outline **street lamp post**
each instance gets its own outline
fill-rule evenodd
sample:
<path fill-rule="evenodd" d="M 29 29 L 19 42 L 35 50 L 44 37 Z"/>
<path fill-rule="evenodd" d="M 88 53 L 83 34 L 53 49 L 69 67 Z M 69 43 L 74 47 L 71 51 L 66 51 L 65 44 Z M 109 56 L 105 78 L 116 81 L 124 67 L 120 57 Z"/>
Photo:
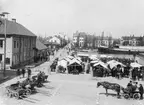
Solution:
<path fill-rule="evenodd" d="M 7 26 L 6 19 L 5 15 L 9 16 L 7 15 L 10 13 L 6 12 L 1 13 L 3 14 L 4 18 L 4 37 L 5 35 L 4 40 L 4 68 L 3 75 L 6 76 L 6 72 L 5 74 L 6 68 L 6 39 L 7 35 L 6 37 L 7 29 L 6 30 Z"/>

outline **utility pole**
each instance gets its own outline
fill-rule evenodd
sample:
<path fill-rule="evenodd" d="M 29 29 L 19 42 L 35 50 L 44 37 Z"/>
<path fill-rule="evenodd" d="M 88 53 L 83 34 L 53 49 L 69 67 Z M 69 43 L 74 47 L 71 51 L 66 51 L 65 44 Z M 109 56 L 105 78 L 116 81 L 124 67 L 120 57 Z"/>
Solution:
<path fill-rule="evenodd" d="M 4 17 L 4 68 L 3 75 L 6 76 L 6 41 L 7 35 L 6 37 L 7 29 L 7 25 L 6 20 L 7 22 L 5 15 L 7 15 L 7 18 L 9 13 L 8 12 L 4 12 L 2 13 Z"/>

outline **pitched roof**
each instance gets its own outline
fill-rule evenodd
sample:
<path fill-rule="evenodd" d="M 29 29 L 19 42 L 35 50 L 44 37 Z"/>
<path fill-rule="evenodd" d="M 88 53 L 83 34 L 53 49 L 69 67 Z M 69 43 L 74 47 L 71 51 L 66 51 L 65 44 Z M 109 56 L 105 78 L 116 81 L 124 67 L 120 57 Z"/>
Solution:
<path fill-rule="evenodd" d="M 130 40 L 135 39 L 137 40 L 143 37 L 139 36 L 136 36 L 132 35 L 134 36 L 123 36 L 122 39 L 125 40 Z"/>
<path fill-rule="evenodd" d="M 136 68 L 134 67 L 139 67 L 137 68 L 144 66 L 138 63 L 134 62 L 130 64 L 132 66 L 130 67 Z"/>
<path fill-rule="evenodd" d="M 42 43 L 38 40 L 36 40 L 36 48 L 39 50 L 47 49 L 47 47 Z"/>
<path fill-rule="evenodd" d="M 63 39 L 59 36 L 56 36 L 56 35 L 52 37 L 47 40 L 48 41 L 54 38 L 58 39 L 59 40 Z"/>
<path fill-rule="evenodd" d="M 36 35 L 22 25 L 16 22 L 11 21 L 7 20 L 6 19 L 7 31 L 7 35 L 21 35 L 28 36 L 32 36 L 36 37 Z M 4 34 L 4 30 L 5 32 L 4 27 L 4 19 L 0 18 L 0 20 L 2 23 L 0 26 L 0 34 Z"/>
<path fill-rule="evenodd" d="M 108 69 L 107 65 L 103 62 L 100 61 L 96 63 L 92 66 L 96 66 L 100 65 L 105 68 Z"/>
<path fill-rule="evenodd" d="M 76 64 L 81 65 L 81 62 L 79 60 L 75 59 L 74 59 L 70 61 L 69 64 L 70 65 L 75 64 L 73 63 L 78 63 Z"/>
<path fill-rule="evenodd" d="M 47 41 L 43 43 L 46 45 L 59 45 L 59 43 L 55 42 L 49 42 Z"/>

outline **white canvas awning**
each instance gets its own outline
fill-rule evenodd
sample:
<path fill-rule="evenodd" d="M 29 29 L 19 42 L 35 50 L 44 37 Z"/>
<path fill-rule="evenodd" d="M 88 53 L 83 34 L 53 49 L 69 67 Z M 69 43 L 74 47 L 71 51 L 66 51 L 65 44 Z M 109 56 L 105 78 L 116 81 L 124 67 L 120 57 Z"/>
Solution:
<path fill-rule="evenodd" d="M 136 62 L 134 62 L 129 65 L 134 68 L 138 67 L 139 68 L 143 66 L 143 65 L 140 64 Z"/>
<path fill-rule="evenodd" d="M 107 56 L 107 58 L 114 58 L 111 56 Z"/>
<path fill-rule="evenodd" d="M 90 54 L 86 54 L 82 53 L 80 54 L 81 53 L 77 54 L 77 56 L 81 56 L 88 57 L 89 55 Z"/>
<path fill-rule="evenodd" d="M 115 60 L 112 60 L 106 63 L 110 66 L 111 69 L 117 66 L 118 65 L 122 65 L 120 66 L 125 67 L 125 65 L 120 62 L 119 62 Z"/>
<path fill-rule="evenodd" d="M 70 60 L 72 59 L 66 57 L 62 59 L 66 60 L 68 62 L 72 61 Z"/>
<path fill-rule="evenodd" d="M 107 65 L 103 62 L 100 61 L 100 62 L 94 64 L 94 67 L 100 65 L 105 68 L 108 69 Z"/>
<path fill-rule="evenodd" d="M 116 60 L 111 60 L 106 63 L 109 64 L 117 62 Z"/>
<path fill-rule="evenodd" d="M 76 59 L 74 59 L 70 61 L 69 64 L 70 65 L 76 63 L 80 65 L 81 65 L 81 62 L 78 60 Z"/>
<path fill-rule="evenodd" d="M 81 58 L 79 57 L 74 58 L 76 59 L 81 62 L 82 62 Z"/>
<path fill-rule="evenodd" d="M 94 61 L 89 62 L 91 63 L 98 63 L 100 61 L 98 60 L 94 60 Z"/>
<path fill-rule="evenodd" d="M 106 58 L 108 56 L 106 55 L 100 55 L 101 58 Z"/>
<path fill-rule="evenodd" d="M 58 62 L 58 66 L 60 66 L 60 65 L 66 68 L 67 66 L 67 61 L 65 60 L 61 60 L 59 61 Z"/>
<path fill-rule="evenodd" d="M 89 58 L 93 60 L 97 60 L 97 58 L 98 60 L 97 55 L 91 55 Z"/>
<path fill-rule="evenodd" d="M 74 57 L 69 55 L 69 56 L 66 57 L 72 60 Z"/>

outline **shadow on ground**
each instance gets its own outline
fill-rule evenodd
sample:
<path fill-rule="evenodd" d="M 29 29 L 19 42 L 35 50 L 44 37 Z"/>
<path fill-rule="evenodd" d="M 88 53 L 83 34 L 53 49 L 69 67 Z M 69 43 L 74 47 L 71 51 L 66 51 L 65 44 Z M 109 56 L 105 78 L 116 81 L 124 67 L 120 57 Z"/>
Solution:
<path fill-rule="evenodd" d="M 12 70 L 6 70 L 5 74 L 6 74 L 4 77 L 3 72 L 4 71 L 0 71 L 0 84 L 4 83 L 5 82 L 14 78 L 15 76 L 16 78 L 16 71 Z M 38 61 L 40 62 L 30 64 L 30 65 L 34 65 L 34 67 L 36 67 L 40 65 L 45 62 L 47 61 Z M 27 65 L 23 66 L 19 66 L 12 69 L 23 68 Z"/>
<path fill-rule="evenodd" d="M 0 72 L 0 84 L 1 84 L 9 80 L 14 78 L 15 76 L 16 78 L 16 71 L 8 70 L 5 71 L 5 76 L 3 75 L 3 71 Z"/>
<path fill-rule="evenodd" d="M 108 96 L 117 97 L 117 94 L 111 93 L 106 93 L 108 94 L 104 93 L 99 93 L 100 95 L 104 95 Z"/>

